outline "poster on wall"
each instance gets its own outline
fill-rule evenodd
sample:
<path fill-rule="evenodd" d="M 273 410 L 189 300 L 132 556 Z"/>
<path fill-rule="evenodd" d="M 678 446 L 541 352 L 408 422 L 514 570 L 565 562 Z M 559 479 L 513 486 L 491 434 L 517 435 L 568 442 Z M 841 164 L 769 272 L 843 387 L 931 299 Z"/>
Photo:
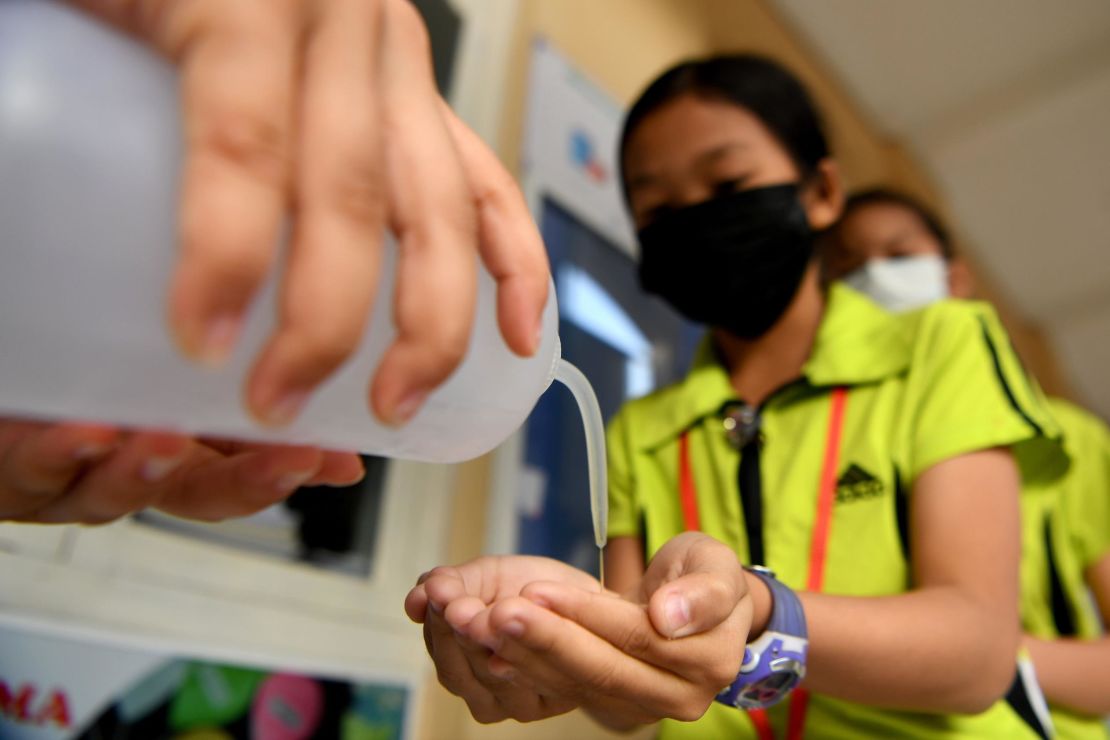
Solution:
<path fill-rule="evenodd" d="M 15 740 L 331 740 L 401 740 L 407 737 L 412 701 L 411 687 L 401 682 L 362 682 L 343 677 L 284 670 L 279 666 L 207 660 L 100 642 L 85 635 L 78 639 L 0 624 L 0 738 Z"/>
<path fill-rule="evenodd" d="M 535 215 L 542 219 L 542 197 L 553 199 L 599 236 L 620 250 L 635 256 L 635 239 L 624 209 L 615 153 L 624 112 L 618 103 L 577 69 L 558 49 L 541 37 L 533 42 L 524 140 L 522 181 Z"/>

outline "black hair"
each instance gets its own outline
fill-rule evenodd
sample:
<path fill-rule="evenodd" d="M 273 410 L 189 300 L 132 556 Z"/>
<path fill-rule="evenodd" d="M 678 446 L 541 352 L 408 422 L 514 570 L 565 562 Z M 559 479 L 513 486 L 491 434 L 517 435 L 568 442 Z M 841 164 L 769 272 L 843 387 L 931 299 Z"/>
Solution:
<path fill-rule="evenodd" d="M 830 155 L 820 116 L 807 91 L 791 73 L 774 61 L 753 54 L 729 54 L 682 62 L 670 68 L 652 82 L 641 94 L 627 113 L 622 130 L 618 152 L 621 169 L 630 136 L 647 116 L 675 98 L 685 94 L 691 94 L 734 104 L 748 110 L 762 121 L 787 150 L 805 178 L 812 175 L 821 160 Z"/>
<path fill-rule="evenodd" d="M 889 188 L 879 187 L 853 193 L 846 201 L 840 221 L 845 221 L 854 211 L 869 205 L 893 205 L 905 208 L 914 213 L 940 245 L 942 254 L 945 260 L 952 260 L 956 255 L 956 250 L 948 230 L 934 212 L 914 198 L 904 193 Z"/>

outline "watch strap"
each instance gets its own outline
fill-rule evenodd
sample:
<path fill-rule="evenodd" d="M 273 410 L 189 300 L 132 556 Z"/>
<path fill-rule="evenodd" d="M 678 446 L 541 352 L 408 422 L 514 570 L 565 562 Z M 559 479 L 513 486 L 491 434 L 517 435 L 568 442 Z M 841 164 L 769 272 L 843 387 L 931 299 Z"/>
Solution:
<path fill-rule="evenodd" d="M 769 590 L 772 602 L 771 613 L 765 630 L 778 632 L 807 639 L 808 633 L 805 615 L 800 600 L 795 592 L 777 579 L 770 571 L 764 568 L 757 567 L 746 569 L 765 583 Z"/>

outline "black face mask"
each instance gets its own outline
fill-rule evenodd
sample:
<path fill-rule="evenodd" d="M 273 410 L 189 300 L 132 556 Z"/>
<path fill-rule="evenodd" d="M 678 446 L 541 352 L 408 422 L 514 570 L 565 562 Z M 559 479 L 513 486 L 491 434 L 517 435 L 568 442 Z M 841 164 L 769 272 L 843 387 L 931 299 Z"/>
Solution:
<path fill-rule="evenodd" d="M 641 246 L 640 279 L 643 290 L 659 295 L 688 319 L 726 329 L 741 338 L 754 339 L 766 333 L 783 314 L 797 292 L 813 251 L 813 236 L 795 184 L 785 184 L 740 191 L 666 213 L 638 232 Z"/>

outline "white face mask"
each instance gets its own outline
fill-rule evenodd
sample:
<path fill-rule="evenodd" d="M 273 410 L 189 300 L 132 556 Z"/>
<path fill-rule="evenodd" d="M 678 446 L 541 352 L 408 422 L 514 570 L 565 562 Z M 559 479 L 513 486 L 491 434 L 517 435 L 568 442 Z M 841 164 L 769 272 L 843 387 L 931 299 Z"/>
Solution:
<path fill-rule="evenodd" d="M 878 259 L 871 260 L 842 279 L 844 283 L 867 296 L 891 312 L 902 312 L 923 306 L 948 296 L 947 264 L 942 257 L 934 255 L 922 255 L 913 257 Z"/>

